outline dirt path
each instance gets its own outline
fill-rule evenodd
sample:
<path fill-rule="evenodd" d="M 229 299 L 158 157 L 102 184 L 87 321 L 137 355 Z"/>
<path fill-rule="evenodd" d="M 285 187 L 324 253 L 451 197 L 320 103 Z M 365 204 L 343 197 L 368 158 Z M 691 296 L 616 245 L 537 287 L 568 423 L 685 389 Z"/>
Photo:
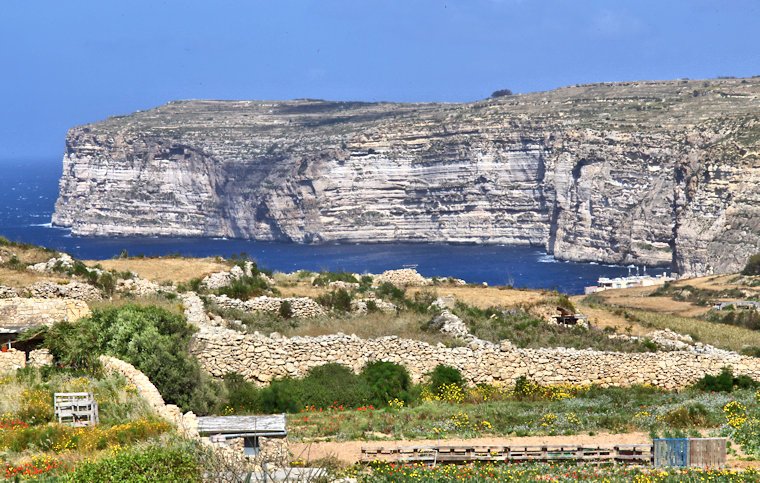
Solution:
<path fill-rule="evenodd" d="M 363 441 L 297 443 L 289 443 L 290 450 L 297 459 L 311 460 L 328 457 L 335 457 L 346 463 L 354 463 L 360 460 L 362 447 L 373 448 L 389 448 L 415 446 L 450 445 L 495 446 L 500 445 L 510 446 L 535 445 L 579 445 L 612 446 L 620 444 L 647 444 L 652 441 L 648 433 L 638 432 L 618 434 L 601 433 L 591 436 L 587 434 L 564 436 L 493 437 L 464 439 L 422 440 Z"/>

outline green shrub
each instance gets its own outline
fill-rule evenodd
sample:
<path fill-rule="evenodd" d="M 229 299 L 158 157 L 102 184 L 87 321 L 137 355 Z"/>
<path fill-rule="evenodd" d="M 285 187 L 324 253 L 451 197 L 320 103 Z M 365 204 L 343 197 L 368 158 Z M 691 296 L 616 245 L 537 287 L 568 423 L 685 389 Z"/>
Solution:
<path fill-rule="evenodd" d="M 329 293 L 323 294 L 316 298 L 316 301 L 321 305 L 327 308 L 340 312 L 349 312 L 351 309 L 351 295 L 344 289 L 339 289 Z"/>
<path fill-rule="evenodd" d="M 124 451 L 112 456 L 89 462 L 85 462 L 77 466 L 73 472 L 62 477 L 62 481 L 82 483 L 117 482 L 201 482 L 202 469 L 197 459 L 197 448 L 189 442 L 167 446 L 158 444 L 144 448 L 137 448 Z"/>
<path fill-rule="evenodd" d="M 436 292 L 426 289 L 415 293 L 412 299 L 404 299 L 404 305 L 409 309 L 422 314 L 427 313 L 431 311 L 431 305 L 437 300 L 438 296 Z"/>
<path fill-rule="evenodd" d="M 556 301 L 557 306 L 565 309 L 570 312 L 575 313 L 576 309 L 574 305 L 569 298 L 567 294 L 558 294 Z"/>
<path fill-rule="evenodd" d="M 280 305 L 278 311 L 279 316 L 285 319 L 289 319 L 293 317 L 293 311 L 291 303 L 287 300 L 283 300 Z"/>
<path fill-rule="evenodd" d="M 240 374 L 234 373 L 230 373 L 224 376 L 224 386 L 227 393 L 226 404 L 236 412 L 255 412 L 260 410 L 262 406 L 261 399 L 261 390 L 252 383 L 245 380 Z"/>
<path fill-rule="evenodd" d="M 45 343 L 59 364 L 84 369 L 93 370 L 97 368 L 97 357 L 101 354 L 108 354 L 133 364 L 150 378 L 167 402 L 178 405 L 184 410 L 196 410 L 203 415 L 203 408 L 191 406 L 193 401 L 197 403 L 209 397 L 211 391 L 203 388 L 204 383 L 208 384 L 209 380 L 202 377 L 197 361 L 188 352 L 190 339 L 195 329 L 186 323 L 184 318 L 157 307 L 129 305 L 94 310 L 92 315 L 73 324 L 63 322 L 53 325 L 45 334 Z M 203 405 L 207 407 L 214 403 L 207 401 Z"/>
<path fill-rule="evenodd" d="M 379 311 L 379 308 L 375 300 L 367 300 L 366 303 L 366 308 L 368 313 L 374 313 Z"/>
<path fill-rule="evenodd" d="M 719 375 L 715 376 L 707 374 L 695 384 L 696 388 L 703 391 L 714 392 L 729 392 L 733 391 L 733 375 L 730 368 L 723 368 Z"/>
<path fill-rule="evenodd" d="M 20 260 L 14 253 L 10 258 L 1 265 L 6 268 L 13 270 L 21 271 L 26 269 L 27 265 Z"/>
<path fill-rule="evenodd" d="M 746 389 L 750 389 L 758 386 L 758 383 L 748 376 L 744 375 L 733 377 L 732 369 L 725 366 L 717 376 L 707 374 L 694 385 L 695 388 L 707 392 L 732 392 L 735 388 Z"/>
<path fill-rule="evenodd" d="M 379 298 L 388 300 L 396 302 L 398 304 L 403 304 L 405 300 L 405 291 L 402 289 L 397 287 L 393 284 L 389 282 L 385 282 L 375 289 L 375 293 Z"/>
<path fill-rule="evenodd" d="M 363 379 L 358 376 L 345 366 L 332 363 L 312 368 L 304 379 L 289 379 L 275 380 L 267 387 L 261 390 L 260 396 L 260 406 L 262 411 L 267 413 L 286 412 L 297 412 L 305 407 L 326 408 L 337 407 L 352 408 L 366 404 L 370 395 L 370 389 Z"/>
<path fill-rule="evenodd" d="M 742 272 L 743 275 L 753 276 L 760 275 L 760 252 L 750 257 Z"/>
<path fill-rule="evenodd" d="M 409 391 L 411 387 L 411 379 L 409 374 L 405 367 L 391 362 L 383 361 L 375 361 L 367 363 L 361 372 L 361 377 L 369 388 L 369 402 L 376 406 L 382 406 L 387 405 L 388 401 L 397 398 L 405 401 L 409 401 Z"/>
<path fill-rule="evenodd" d="M 254 297 L 263 295 L 268 289 L 268 283 L 257 274 L 253 276 L 244 276 L 234 280 L 228 285 L 217 290 L 218 295 L 227 295 L 228 297 L 243 300 L 247 300 Z"/>
<path fill-rule="evenodd" d="M 454 384 L 460 386 L 464 386 L 464 379 L 460 371 L 453 367 L 441 364 L 438 364 L 429 375 L 431 389 L 434 393 L 438 393 L 441 387 L 445 385 Z"/>
<path fill-rule="evenodd" d="M 696 403 L 686 406 L 682 406 L 669 411 L 661 416 L 661 421 L 670 427 L 680 429 L 695 427 L 706 427 L 709 423 L 709 414 L 706 408 L 702 404 Z"/>
<path fill-rule="evenodd" d="M 753 310 L 736 310 L 733 306 L 729 306 L 720 311 L 710 311 L 705 318 L 710 321 L 725 324 L 743 327 L 752 330 L 760 330 L 760 312 Z"/>
<path fill-rule="evenodd" d="M 327 286 L 331 282 L 340 281 L 348 283 L 359 283 L 359 281 L 353 274 L 345 272 L 321 272 L 314 280 L 312 283 L 315 286 Z"/>
<path fill-rule="evenodd" d="M 307 405 L 300 402 L 303 400 L 299 383 L 300 381 L 292 379 L 273 380 L 270 385 L 261 391 L 259 404 L 262 412 L 271 414 L 284 412 L 293 413 L 302 409 Z"/>

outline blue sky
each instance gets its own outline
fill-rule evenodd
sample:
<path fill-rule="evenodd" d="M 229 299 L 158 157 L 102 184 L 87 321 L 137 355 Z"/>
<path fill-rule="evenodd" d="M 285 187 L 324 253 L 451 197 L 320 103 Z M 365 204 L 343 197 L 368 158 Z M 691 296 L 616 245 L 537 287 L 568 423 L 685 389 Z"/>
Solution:
<path fill-rule="evenodd" d="M 41 158 L 60 160 L 66 130 L 71 126 L 187 98 L 246 99 L 285 99 L 305 97 L 332 99 L 414 101 L 466 101 L 484 98 L 500 87 L 523 93 L 576 83 L 641 79 L 704 78 L 724 75 L 743 76 L 760 75 L 760 1 L 644 0 L 633 1 L 535 0 L 404 0 L 394 1 L 332 0 L 205 0 L 149 1 L 1 0 L 0 11 L 0 159 Z"/>

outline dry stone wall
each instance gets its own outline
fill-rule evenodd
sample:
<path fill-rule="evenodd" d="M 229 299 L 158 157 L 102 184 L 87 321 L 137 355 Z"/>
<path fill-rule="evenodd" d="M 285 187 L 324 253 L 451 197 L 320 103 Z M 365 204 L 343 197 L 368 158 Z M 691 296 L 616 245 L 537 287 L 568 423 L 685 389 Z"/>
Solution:
<path fill-rule="evenodd" d="M 233 309 L 240 310 L 244 312 L 255 312 L 259 311 L 275 313 L 279 311 L 281 304 L 286 301 L 290 303 L 293 317 L 302 318 L 307 318 L 321 316 L 325 313 L 321 306 L 315 301 L 307 297 L 301 297 L 281 298 L 265 296 L 257 297 L 246 301 L 230 298 L 225 295 L 218 296 L 209 294 L 208 298 L 218 306 L 225 309 Z"/>
<path fill-rule="evenodd" d="M 179 431 L 187 436 L 194 437 L 198 437 L 197 428 L 197 418 L 191 411 L 183 415 L 177 406 L 165 403 L 159 391 L 146 375 L 132 365 L 119 359 L 109 356 L 101 355 L 99 359 L 105 371 L 109 373 L 117 373 L 122 375 L 130 384 L 134 385 L 138 393 L 158 415 L 176 425 Z"/>
<path fill-rule="evenodd" d="M 73 280 L 66 283 L 59 283 L 44 281 L 35 283 L 28 288 L 28 292 L 32 297 L 41 298 L 69 298 L 87 301 L 97 301 L 102 299 L 102 294 L 98 289 L 88 284 Z"/>
<path fill-rule="evenodd" d="M 0 352 L 0 373 L 13 371 L 26 366 L 26 356 L 24 352 L 15 349 L 11 349 L 7 351 Z"/>
<path fill-rule="evenodd" d="M 0 299 L 9 298 L 19 297 L 19 293 L 15 288 L 0 285 Z"/>
<path fill-rule="evenodd" d="M 89 308 L 85 302 L 81 300 L 58 298 L 45 299 L 41 298 L 17 298 L 0 299 L 0 326 L 8 326 L 19 327 L 39 325 L 49 325 L 61 321 L 75 321 L 91 314 Z"/>
<path fill-rule="evenodd" d="M 511 384 L 518 376 L 526 376 L 542 384 L 564 383 L 626 386 L 644 383 L 667 389 L 675 389 L 689 385 L 707 374 L 717 374 L 724 366 L 731 366 L 736 374 L 760 379 L 760 359 L 725 352 L 705 353 L 682 351 L 647 353 L 620 353 L 560 348 L 542 349 L 514 349 L 508 344 L 503 346 L 487 345 L 451 348 L 393 336 L 374 339 L 362 339 L 356 336 L 341 334 L 317 337 L 269 337 L 259 334 L 244 334 L 218 327 L 202 327 L 195 337 L 192 348 L 205 370 L 217 377 L 230 372 L 239 373 L 249 380 L 262 384 L 281 377 L 303 377 L 310 368 L 328 363 L 341 363 L 358 372 L 368 361 L 385 360 L 405 365 L 416 382 L 440 363 L 457 367 L 470 384 L 484 383 Z"/>

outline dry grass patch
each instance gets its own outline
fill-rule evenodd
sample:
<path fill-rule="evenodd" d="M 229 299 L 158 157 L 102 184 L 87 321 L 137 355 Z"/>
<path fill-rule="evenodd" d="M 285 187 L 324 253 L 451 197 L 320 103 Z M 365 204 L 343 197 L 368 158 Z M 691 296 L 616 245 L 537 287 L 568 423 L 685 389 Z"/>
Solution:
<path fill-rule="evenodd" d="M 26 287 L 41 281 L 52 281 L 58 283 L 64 283 L 69 280 L 62 275 L 57 275 L 43 274 L 24 269 L 25 270 L 16 270 L 0 267 L 0 285 L 11 286 L 9 287 L 20 288 Z"/>
<path fill-rule="evenodd" d="M 195 278 L 202 278 L 211 273 L 229 270 L 229 265 L 214 258 L 129 258 L 125 259 L 117 259 L 85 262 L 88 266 L 101 265 L 105 270 L 128 271 L 135 272 L 142 278 L 159 282 L 166 281 L 187 282 Z"/>
<path fill-rule="evenodd" d="M 531 290 L 521 290 L 492 287 L 475 287 L 465 286 L 463 287 L 441 286 L 435 287 L 413 287 L 408 289 L 407 293 L 411 296 L 418 292 L 426 290 L 435 290 L 439 296 L 451 296 L 464 303 L 483 309 L 496 306 L 503 307 L 525 306 L 532 305 L 542 302 L 547 296 L 547 292 Z"/>
<path fill-rule="evenodd" d="M 697 317 L 702 315 L 709 311 L 710 307 L 700 306 L 684 301 L 678 301 L 666 296 L 649 296 L 655 290 L 649 286 L 645 288 L 637 288 L 614 290 L 609 290 L 598 293 L 599 296 L 604 299 L 606 303 L 613 305 L 622 307 L 676 315 L 686 317 Z"/>
<path fill-rule="evenodd" d="M 760 332 L 732 325 L 715 323 L 693 318 L 635 310 L 628 313 L 638 320 L 641 325 L 658 329 L 670 329 L 678 333 L 691 335 L 695 340 L 721 348 L 738 352 L 751 347 L 760 347 Z"/>
<path fill-rule="evenodd" d="M 610 328 L 614 329 L 617 333 L 623 333 L 638 336 L 645 335 L 652 330 L 626 319 L 624 316 L 613 313 L 601 306 L 591 306 L 582 302 L 584 296 L 577 296 L 570 299 L 580 312 L 588 316 L 592 326 L 601 329 Z"/>

